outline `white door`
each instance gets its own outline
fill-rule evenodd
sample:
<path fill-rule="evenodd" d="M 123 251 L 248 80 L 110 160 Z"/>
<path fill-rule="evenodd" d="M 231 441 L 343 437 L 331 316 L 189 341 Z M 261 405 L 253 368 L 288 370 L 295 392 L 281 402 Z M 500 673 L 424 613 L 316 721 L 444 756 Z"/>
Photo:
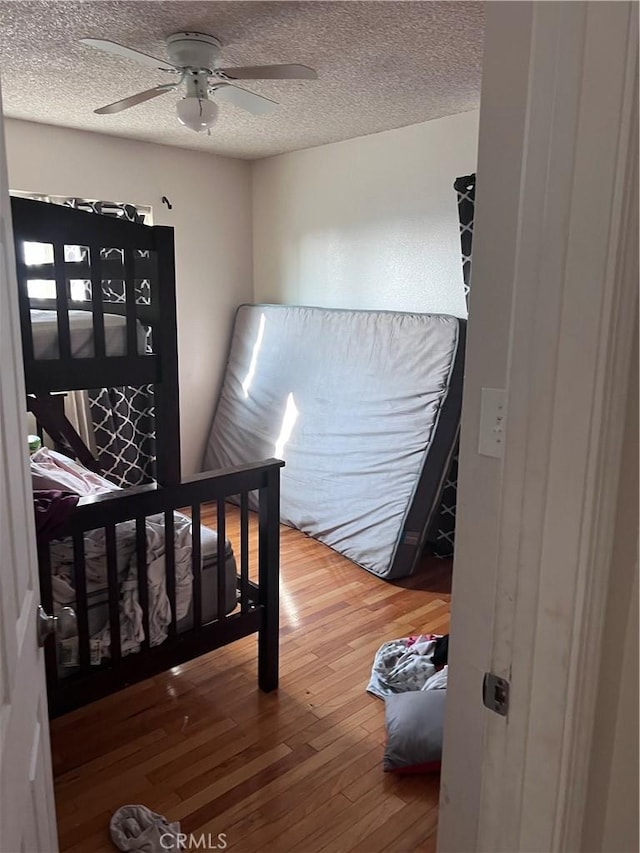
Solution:
<path fill-rule="evenodd" d="M 43 655 L 37 644 L 36 623 L 39 591 L 32 502 L 28 479 L 24 385 L 22 372 L 16 283 L 7 177 L 5 143 L 0 99 L 0 522 L 1 526 L 0 557 L 0 853 L 55 853 L 58 849 L 56 832 Z"/>
<path fill-rule="evenodd" d="M 443 853 L 577 851 L 581 846 L 605 604 L 607 596 L 634 323 L 637 329 L 638 226 L 637 109 L 638 8 L 636 3 L 561 3 L 487 2 L 469 327 L 460 455 L 459 507 L 453 580 L 449 686 L 444 746 L 438 849 Z M 506 389 L 506 436 L 503 459 L 479 454 L 480 413 L 484 389 Z M 511 683 L 508 717 L 482 707 L 483 672 L 491 672 Z"/>

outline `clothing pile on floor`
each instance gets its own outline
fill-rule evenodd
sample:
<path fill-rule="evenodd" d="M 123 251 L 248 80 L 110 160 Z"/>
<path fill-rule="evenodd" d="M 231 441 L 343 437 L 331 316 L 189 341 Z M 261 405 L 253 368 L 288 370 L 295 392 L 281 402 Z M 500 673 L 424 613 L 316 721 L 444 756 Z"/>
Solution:
<path fill-rule="evenodd" d="M 431 772 L 440 768 L 445 704 L 448 673 L 448 635 L 427 634 L 397 639 L 384 643 L 376 653 L 367 691 L 384 700 L 387 741 L 383 762 L 384 770 L 408 773 Z"/>
<path fill-rule="evenodd" d="M 174 853 L 181 849 L 185 849 L 183 839 L 187 836 L 180 834 L 180 826 L 178 822 L 169 823 L 165 817 L 152 811 L 145 806 L 136 804 L 122 806 L 113 815 L 110 822 L 110 833 L 112 841 L 118 850 L 130 853 L 160 853 L 165 850 Z"/>

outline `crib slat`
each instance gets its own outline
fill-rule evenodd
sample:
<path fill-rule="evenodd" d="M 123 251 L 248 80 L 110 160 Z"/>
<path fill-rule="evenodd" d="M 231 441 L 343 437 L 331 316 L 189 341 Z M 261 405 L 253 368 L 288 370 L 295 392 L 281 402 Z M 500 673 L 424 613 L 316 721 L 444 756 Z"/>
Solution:
<path fill-rule="evenodd" d="M 54 242 L 54 258 L 56 289 L 56 302 L 58 333 L 58 340 L 59 356 L 62 360 L 71 358 L 71 346 L 70 327 L 68 310 L 69 306 L 68 289 L 66 274 L 66 268 L 64 256 L 64 243 Z"/>
<path fill-rule="evenodd" d="M 240 499 L 240 562 L 241 612 L 246 613 L 249 609 L 249 527 L 248 504 L 248 493 L 242 492 Z"/>
<path fill-rule="evenodd" d="M 76 610 L 78 637 L 79 661 L 81 673 L 86 673 L 90 666 L 90 644 L 87 595 L 84 538 L 83 533 L 73 533 L 74 570 L 74 584 L 76 592 Z"/>
<path fill-rule="evenodd" d="M 142 613 L 144 639 L 141 645 L 143 649 L 148 649 L 150 640 L 149 625 L 149 605 L 146 538 L 146 518 L 136 518 L 136 554 L 137 572 L 138 600 Z"/>
<path fill-rule="evenodd" d="M 53 615 L 53 603 L 50 547 L 48 543 L 38 543 L 38 558 L 41 604 L 47 615 Z M 57 647 L 56 641 L 49 639 L 44 645 L 46 668 L 47 685 L 49 689 L 56 687 L 58 683 Z"/>
<path fill-rule="evenodd" d="M 116 665 L 120 661 L 121 657 L 120 616 L 119 610 L 120 594 L 117 561 L 116 532 L 114 524 L 105 528 L 107 568 L 110 636 L 110 653 L 112 664 Z"/>
<path fill-rule="evenodd" d="M 192 557 L 193 591 L 192 603 L 193 615 L 193 626 L 196 631 L 200 629 L 202 622 L 202 571 L 201 548 L 201 520 L 200 505 L 196 504 L 192 506 Z"/>
<path fill-rule="evenodd" d="M 276 469 L 269 472 L 266 485 L 259 490 L 259 553 L 258 557 L 259 599 L 263 612 L 263 620 L 259 635 L 258 667 L 260 688 L 267 691 L 277 688 L 279 675 L 279 516 L 280 494 L 280 470 Z"/>
<path fill-rule="evenodd" d="M 175 563 L 175 545 L 174 516 L 172 511 L 165 511 L 164 515 L 165 537 L 165 557 L 166 587 L 171 609 L 171 620 L 168 633 L 170 638 L 175 637 L 177 632 L 176 609 L 176 586 Z"/>
<path fill-rule="evenodd" d="M 94 357 L 103 359 L 106 355 L 105 342 L 104 313 L 102 281 L 102 269 L 103 265 L 99 245 L 93 243 L 89 248 L 91 287 L 91 298 L 93 325 Z"/>
<path fill-rule="evenodd" d="M 132 356 L 138 354 L 137 339 L 137 326 L 136 305 L 135 282 L 135 269 L 134 250 L 125 248 L 124 255 L 125 290 L 126 316 L 127 355 Z"/>
<path fill-rule="evenodd" d="M 217 589 L 218 619 L 223 620 L 226 616 L 226 527 L 225 504 L 224 499 L 218 499 L 217 504 Z"/>
<path fill-rule="evenodd" d="M 31 321 L 30 306 L 30 299 L 28 291 L 30 272 L 25 263 L 25 241 L 20 240 L 20 250 L 17 254 L 16 259 L 18 283 L 18 292 L 24 361 L 28 363 L 34 359 L 33 332 Z"/>

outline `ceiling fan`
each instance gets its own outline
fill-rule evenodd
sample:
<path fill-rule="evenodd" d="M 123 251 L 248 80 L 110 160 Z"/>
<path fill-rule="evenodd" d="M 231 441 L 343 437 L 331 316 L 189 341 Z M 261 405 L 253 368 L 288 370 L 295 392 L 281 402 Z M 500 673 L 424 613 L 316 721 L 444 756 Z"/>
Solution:
<path fill-rule="evenodd" d="M 187 94 L 176 104 L 177 118 L 181 124 L 196 132 L 208 131 L 217 118 L 218 106 L 209 96 L 213 96 L 216 101 L 226 101 L 257 115 L 266 115 L 276 108 L 277 102 L 234 85 L 235 80 L 317 80 L 317 71 L 304 65 L 288 64 L 239 67 L 219 67 L 219 56 L 222 45 L 219 39 L 211 35 L 195 32 L 177 32 L 166 39 L 168 62 L 111 41 L 93 38 L 82 38 L 81 43 L 108 53 L 131 59 L 177 76 L 176 80 L 152 88 L 94 110 L 99 115 L 114 114 L 169 92 L 176 91 L 184 82 Z"/>

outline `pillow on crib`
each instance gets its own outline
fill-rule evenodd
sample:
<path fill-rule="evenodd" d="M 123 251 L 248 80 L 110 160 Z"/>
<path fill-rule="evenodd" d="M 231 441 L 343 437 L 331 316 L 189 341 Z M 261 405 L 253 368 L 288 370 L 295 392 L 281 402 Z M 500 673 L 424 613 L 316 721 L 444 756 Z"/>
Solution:
<path fill-rule="evenodd" d="M 57 452 L 44 447 L 34 453 L 30 458 L 32 485 L 33 490 L 50 490 L 68 492 L 82 496 L 88 496 L 118 490 L 117 486 L 95 473 L 90 471 L 83 465 Z"/>
<path fill-rule="evenodd" d="M 413 691 L 385 696 L 385 718 L 387 733 L 387 740 L 383 760 L 383 771 L 395 771 L 399 773 L 426 773 L 440 770 L 441 761 L 446 689 L 423 691 Z"/>

